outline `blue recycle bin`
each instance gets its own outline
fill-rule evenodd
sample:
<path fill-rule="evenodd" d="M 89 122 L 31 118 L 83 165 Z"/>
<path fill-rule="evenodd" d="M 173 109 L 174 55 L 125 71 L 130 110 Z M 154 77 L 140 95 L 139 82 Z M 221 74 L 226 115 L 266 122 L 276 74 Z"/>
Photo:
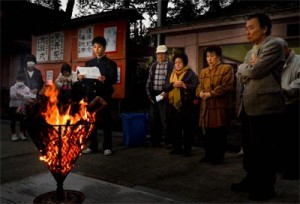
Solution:
<path fill-rule="evenodd" d="M 144 113 L 122 113 L 121 115 L 122 121 L 123 135 L 123 139 L 124 145 L 131 147 L 140 146 L 141 146 L 145 145 L 147 132 L 148 130 L 148 125 L 149 115 Z"/>

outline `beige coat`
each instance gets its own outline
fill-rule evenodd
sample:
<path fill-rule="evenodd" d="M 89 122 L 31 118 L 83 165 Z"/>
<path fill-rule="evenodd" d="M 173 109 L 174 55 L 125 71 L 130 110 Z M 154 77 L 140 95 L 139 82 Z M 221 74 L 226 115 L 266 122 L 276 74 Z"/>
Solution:
<path fill-rule="evenodd" d="M 228 126 L 230 123 L 230 116 L 232 92 L 234 88 L 234 76 L 233 69 L 230 65 L 224 64 L 220 64 L 213 69 L 208 68 L 210 67 L 205 68 L 200 71 L 200 83 L 196 91 L 197 97 L 201 91 L 206 92 L 210 92 L 212 96 L 205 100 L 201 99 L 200 106 L 200 113 L 199 126 L 202 127 L 216 128 L 217 127 Z"/>
<path fill-rule="evenodd" d="M 284 112 L 284 99 L 281 90 L 280 80 L 281 74 L 285 60 L 283 48 L 281 42 L 278 38 L 267 37 L 267 39 L 263 42 L 258 55 L 259 61 L 254 65 L 246 63 L 250 60 L 251 55 L 249 50 L 245 58 L 245 63 L 241 64 L 239 68 L 240 76 L 241 78 L 237 80 L 243 80 L 245 84 L 242 100 L 242 104 L 247 115 L 251 116 L 255 116 L 273 114 L 278 114 Z"/>

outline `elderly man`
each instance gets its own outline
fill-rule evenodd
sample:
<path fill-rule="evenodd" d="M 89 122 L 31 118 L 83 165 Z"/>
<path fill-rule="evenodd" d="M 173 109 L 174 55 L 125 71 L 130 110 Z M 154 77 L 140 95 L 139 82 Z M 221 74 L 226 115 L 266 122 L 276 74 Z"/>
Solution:
<path fill-rule="evenodd" d="M 288 48 L 288 44 L 283 40 L 286 62 L 282 73 L 281 82 L 282 89 L 285 99 L 285 111 L 283 124 L 284 126 L 283 131 L 284 138 L 280 138 L 278 143 L 282 150 L 281 155 L 283 155 L 282 159 L 282 163 L 283 179 L 292 180 L 299 179 L 299 104 L 300 82 L 300 56 L 296 54 L 293 50 Z"/>
<path fill-rule="evenodd" d="M 152 147 L 160 146 L 163 138 L 166 144 L 171 144 L 170 137 L 169 139 L 167 131 L 166 110 L 166 99 L 161 100 L 157 100 L 156 96 L 163 95 L 163 88 L 166 82 L 166 78 L 169 73 L 173 71 L 174 63 L 168 60 L 168 52 L 167 54 L 168 48 L 164 45 L 159 45 L 156 50 L 157 61 L 152 64 L 150 68 L 149 73 L 148 79 L 146 85 L 146 92 L 149 100 L 151 101 L 150 106 L 150 129 L 151 141 Z"/>
<path fill-rule="evenodd" d="M 274 146 L 275 140 L 279 132 L 280 122 L 280 118 L 284 110 L 284 99 L 281 90 L 280 80 L 285 58 L 282 43 L 280 39 L 270 37 L 272 25 L 270 18 L 264 14 L 255 14 L 249 16 L 246 25 L 246 35 L 249 41 L 254 44 L 252 49 L 247 53 L 244 63 L 240 65 L 239 69 L 238 78 L 243 85 L 243 89 L 241 105 L 241 115 L 243 131 L 242 136 L 244 155 L 243 167 L 247 173 L 245 178 L 239 183 L 232 184 L 232 190 L 242 192 L 249 192 L 249 199 L 263 201 L 268 200 L 275 196 L 274 186 L 276 181 Z"/>

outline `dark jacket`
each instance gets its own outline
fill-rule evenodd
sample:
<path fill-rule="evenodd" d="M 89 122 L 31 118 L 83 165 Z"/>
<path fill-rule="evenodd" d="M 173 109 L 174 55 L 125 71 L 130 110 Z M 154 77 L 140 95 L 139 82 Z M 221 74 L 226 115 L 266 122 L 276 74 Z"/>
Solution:
<path fill-rule="evenodd" d="M 179 110 L 185 115 L 189 115 L 194 114 L 194 106 L 193 102 L 196 97 L 195 95 L 196 89 L 199 83 L 199 81 L 198 77 L 193 70 L 190 69 L 189 68 L 183 77 L 182 80 L 185 84 L 187 88 L 185 89 L 181 88 L 180 90 L 181 94 L 181 98 L 182 108 Z M 173 81 L 171 84 L 170 79 L 170 77 L 172 73 L 173 72 L 170 72 L 167 77 L 167 81 L 164 87 L 164 92 L 168 93 L 169 92 L 174 89 L 173 85 Z"/>
<path fill-rule="evenodd" d="M 42 76 L 41 71 L 36 68 L 33 69 L 33 75 L 30 77 L 28 73 L 26 68 L 20 69 L 18 74 L 24 75 L 25 83 L 25 85 L 29 87 L 31 89 L 29 90 L 38 89 L 36 90 L 40 91 L 44 85 L 44 81 Z"/>
<path fill-rule="evenodd" d="M 105 56 L 104 56 L 100 59 L 95 58 L 91 60 L 86 62 L 85 66 L 90 67 L 91 67 L 95 66 L 99 68 L 101 75 L 105 76 L 105 82 L 103 83 L 96 79 L 84 79 L 80 81 L 75 82 L 72 87 L 72 97 L 73 101 L 77 102 L 81 100 L 82 98 L 86 98 L 89 102 L 93 100 L 96 96 L 100 96 L 101 97 L 108 102 L 111 100 L 111 97 L 114 91 L 113 85 L 117 82 L 117 65 L 116 63 Z"/>

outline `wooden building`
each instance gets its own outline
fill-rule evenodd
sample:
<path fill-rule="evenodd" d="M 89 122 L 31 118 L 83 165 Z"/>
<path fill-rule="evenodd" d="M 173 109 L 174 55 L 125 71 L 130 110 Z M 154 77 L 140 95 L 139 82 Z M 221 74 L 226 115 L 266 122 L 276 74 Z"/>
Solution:
<path fill-rule="evenodd" d="M 204 54 L 206 46 L 217 45 L 222 48 L 222 57 L 223 62 L 232 65 L 236 73 L 237 68 L 244 60 L 247 51 L 251 49 L 253 45 L 249 43 L 246 37 L 245 26 L 247 16 L 256 12 L 260 12 L 268 14 L 272 21 L 272 31 L 271 35 L 275 37 L 280 37 L 286 40 L 291 48 L 298 54 L 300 54 L 300 36 L 299 32 L 300 26 L 300 19 L 299 2 L 282 2 L 258 1 L 254 2 L 246 1 L 241 1 L 236 8 L 231 9 L 215 14 L 204 15 L 201 19 L 194 22 L 188 22 L 185 24 L 166 26 L 159 27 L 150 29 L 150 33 L 154 39 L 158 35 L 164 36 L 165 45 L 173 52 L 177 50 L 183 51 L 189 56 L 189 66 L 198 74 L 202 68 L 207 67 L 206 58 Z M 236 96 L 235 91 L 232 94 L 233 99 L 232 110 L 232 117 L 235 118 L 235 108 Z"/>
<path fill-rule="evenodd" d="M 75 71 L 77 66 L 84 66 L 85 62 L 95 57 L 92 50 L 92 46 L 91 42 L 94 37 L 103 35 L 107 42 L 105 54 L 117 63 L 118 71 L 118 81 L 114 87 L 115 91 L 112 98 L 119 99 L 125 99 L 125 82 L 127 58 L 135 53 L 127 53 L 127 42 L 129 34 L 129 20 L 134 20 L 141 19 L 141 17 L 136 10 L 128 10 L 119 10 L 93 15 L 72 20 L 62 27 L 46 31 L 37 35 L 32 35 L 32 52 L 37 58 L 37 66 L 41 71 L 45 80 L 50 80 L 55 81 L 60 72 L 61 63 L 69 63 Z"/>
<path fill-rule="evenodd" d="M 296 53 L 300 54 L 299 35 L 299 21 L 300 17 L 299 6 L 299 2 L 296 1 L 292 2 L 283 1 L 279 2 L 263 1 L 255 1 L 255 3 L 250 1 L 241 1 L 235 9 L 225 10 L 221 13 L 210 15 L 204 15 L 202 19 L 197 21 L 179 25 L 165 26 L 150 29 L 150 34 L 154 37 L 159 34 L 164 36 L 166 45 L 171 49 L 177 49 L 184 50 L 188 55 L 191 68 L 198 74 L 205 64 L 204 49 L 210 45 L 218 45 L 222 47 L 224 62 L 230 63 L 236 67 L 243 62 L 246 53 L 251 47 L 246 37 L 245 30 L 245 24 L 247 16 L 255 12 L 262 12 L 268 14 L 272 21 L 273 26 L 271 36 L 280 37 L 284 39 L 288 42 L 290 48 L 294 49 Z"/>
<path fill-rule="evenodd" d="M 139 63 L 143 61 L 145 56 L 151 56 L 154 52 L 154 48 L 139 46 L 131 42 L 129 38 L 130 23 L 143 19 L 143 17 L 134 9 L 117 10 L 74 19 L 67 19 L 65 12 L 56 12 L 50 9 L 24 1 L 16 2 L 5 1 L 1 6 L 1 102 L 1 114 L 5 113 L 8 107 L 9 97 L 9 87 L 14 83 L 18 70 L 24 67 L 24 59 L 27 54 L 31 53 L 35 55 L 37 59 L 37 67 L 41 70 L 44 80 L 55 80 L 60 72 L 61 65 L 66 62 L 70 64 L 75 71 L 77 66 L 83 66 L 86 61 L 94 57 L 91 47 L 91 40 L 98 35 L 104 36 L 107 41 L 106 55 L 117 63 L 118 69 L 118 83 L 114 86 L 115 90 L 113 97 L 118 101 L 116 107 L 120 110 L 121 105 L 126 108 L 126 104 L 131 104 L 130 96 L 136 95 L 139 99 L 140 94 L 136 93 L 138 86 L 135 73 Z"/>

